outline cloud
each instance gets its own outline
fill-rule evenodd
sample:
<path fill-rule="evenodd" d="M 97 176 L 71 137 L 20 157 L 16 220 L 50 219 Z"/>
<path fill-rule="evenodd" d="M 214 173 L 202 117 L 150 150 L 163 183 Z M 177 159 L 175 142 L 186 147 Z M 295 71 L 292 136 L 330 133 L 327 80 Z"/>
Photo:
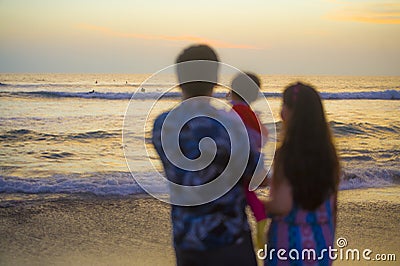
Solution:
<path fill-rule="evenodd" d="M 345 21 L 351 21 L 368 23 L 381 24 L 400 24 L 400 3 L 392 1 L 366 1 L 362 2 L 344 1 L 330 0 L 335 4 L 340 5 L 337 9 L 328 14 L 327 17 L 332 20 Z"/>
<path fill-rule="evenodd" d="M 106 35 L 111 36 L 123 38 L 130 38 L 148 40 L 157 40 L 179 42 L 188 42 L 201 43 L 208 44 L 214 47 L 221 48 L 243 49 L 247 49 L 258 50 L 262 48 L 256 46 L 244 44 L 236 44 L 213 39 L 209 39 L 201 37 L 189 35 L 174 36 L 166 35 L 153 35 L 143 34 L 127 33 L 116 31 L 112 29 L 106 27 L 102 27 L 88 24 L 78 24 L 77 28 L 89 31 L 94 31 L 102 33 Z"/>

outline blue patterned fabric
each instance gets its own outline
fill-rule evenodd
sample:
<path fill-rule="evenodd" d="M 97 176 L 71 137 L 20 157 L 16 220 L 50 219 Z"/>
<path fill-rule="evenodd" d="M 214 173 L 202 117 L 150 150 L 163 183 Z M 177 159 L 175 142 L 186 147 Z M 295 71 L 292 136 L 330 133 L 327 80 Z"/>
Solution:
<path fill-rule="evenodd" d="M 333 211 L 335 202 L 333 198 L 329 198 L 314 211 L 308 211 L 296 206 L 293 207 L 289 214 L 284 217 L 272 216 L 272 220 L 268 232 L 268 237 L 267 246 L 268 250 L 264 265 L 269 266 L 297 265 L 300 266 L 312 265 L 327 266 L 332 264 L 332 260 L 329 258 L 328 249 L 334 246 L 333 242 L 335 230 L 333 225 L 334 215 Z M 304 260 L 301 253 L 305 250 L 311 250 L 315 253 L 315 257 L 308 257 L 306 252 Z M 287 252 L 282 256 L 287 259 L 279 259 L 277 252 L 280 248 Z"/>
<path fill-rule="evenodd" d="M 221 197 L 215 200 L 205 204 L 196 206 L 180 206 L 172 205 L 171 215 L 173 228 L 174 245 L 176 249 L 183 250 L 198 250 L 202 251 L 216 248 L 240 242 L 245 232 L 249 232 L 249 227 L 245 210 L 246 203 L 244 189 L 240 181 L 234 187 Z M 203 138 L 208 137 L 215 141 L 217 149 L 217 153 L 212 163 L 202 170 L 194 171 L 188 171 L 177 167 L 168 160 L 161 144 L 161 130 L 168 113 L 164 113 L 155 120 L 154 124 L 152 141 L 154 146 L 158 153 L 163 164 L 166 176 L 171 181 L 178 184 L 190 186 L 195 186 L 209 182 L 218 177 L 225 168 L 231 154 L 231 145 L 228 133 L 221 123 L 209 117 L 196 117 L 185 124 L 179 134 L 179 144 L 182 152 L 187 158 L 194 159 L 200 155 L 199 142 Z M 255 167 L 259 157 L 259 153 L 255 149 L 251 149 L 249 160 L 244 176 L 250 176 Z"/>

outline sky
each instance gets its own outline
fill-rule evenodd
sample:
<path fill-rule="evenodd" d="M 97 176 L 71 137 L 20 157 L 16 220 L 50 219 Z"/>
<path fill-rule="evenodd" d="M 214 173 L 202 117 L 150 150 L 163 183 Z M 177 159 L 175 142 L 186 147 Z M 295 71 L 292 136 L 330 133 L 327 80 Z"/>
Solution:
<path fill-rule="evenodd" d="M 111 1 L 95 0 L 0 0 L 0 73 L 153 73 L 169 65 L 173 64 L 179 52 L 190 44 L 205 43 L 215 48 L 222 62 L 244 70 L 264 74 L 309 75 L 400 75 L 400 0 L 204 0 L 200 1 L 178 0 L 115 0 Z"/>

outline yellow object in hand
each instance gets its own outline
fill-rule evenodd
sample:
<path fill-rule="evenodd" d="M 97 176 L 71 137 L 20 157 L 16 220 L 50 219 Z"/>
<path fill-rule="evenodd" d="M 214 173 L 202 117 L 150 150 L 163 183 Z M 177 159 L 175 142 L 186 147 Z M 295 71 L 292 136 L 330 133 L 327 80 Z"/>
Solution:
<path fill-rule="evenodd" d="M 264 219 L 257 222 L 256 223 L 256 238 L 257 244 L 256 242 L 257 248 L 258 249 L 263 249 L 266 242 L 266 233 L 265 231 L 267 219 Z"/>

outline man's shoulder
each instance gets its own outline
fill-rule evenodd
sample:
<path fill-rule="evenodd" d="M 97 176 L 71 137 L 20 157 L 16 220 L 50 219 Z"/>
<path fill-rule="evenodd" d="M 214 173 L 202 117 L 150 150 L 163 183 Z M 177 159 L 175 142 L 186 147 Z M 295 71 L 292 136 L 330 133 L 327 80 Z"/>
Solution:
<path fill-rule="evenodd" d="M 157 130 L 161 129 L 163 123 L 168 115 L 169 111 L 163 113 L 159 115 L 158 115 L 154 121 L 153 127 L 153 131 L 154 130 L 158 129 Z"/>
<path fill-rule="evenodd" d="M 208 114 L 207 112 L 199 113 L 202 115 L 195 116 L 191 119 L 185 118 L 186 122 L 183 123 L 189 126 L 185 127 L 181 122 L 179 116 L 170 117 L 169 115 L 175 115 L 170 110 L 161 114 L 154 120 L 153 129 L 153 139 L 157 140 L 161 138 L 161 130 L 166 134 L 176 131 L 177 127 L 181 127 L 180 131 L 181 137 L 185 138 L 185 136 L 189 138 L 197 137 L 201 137 L 206 135 L 210 137 L 225 136 L 226 132 L 227 131 L 235 135 L 240 134 L 241 130 L 242 121 L 238 115 L 234 112 L 227 111 L 223 109 L 213 109 Z M 246 132 L 244 128 L 244 132 Z M 229 141 L 228 137 L 227 141 Z"/>
<path fill-rule="evenodd" d="M 228 112 L 224 110 L 217 110 L 215 114 L 214 115 L 209 117 L 205 116 L 201 116 L 195 117 L 190 121 L 194 121 L 198 120 L 201 124 L 206 125 L 208 125 L 223 126 L 224 122 L 227 122 L 236 123 L 239 121 L 235 115 L 230 112 Z M 168 111 L 158 115 L 154 121 L 154 128 L 161 128 L 164 122 L 168 116 L 170 112 L 171 111 Z"/>

